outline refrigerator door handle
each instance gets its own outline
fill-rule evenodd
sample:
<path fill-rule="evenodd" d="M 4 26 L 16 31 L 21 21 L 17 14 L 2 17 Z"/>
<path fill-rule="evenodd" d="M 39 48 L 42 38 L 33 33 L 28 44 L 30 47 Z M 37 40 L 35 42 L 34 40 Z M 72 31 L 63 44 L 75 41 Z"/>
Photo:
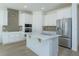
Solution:
<path fill-rule="evenodd" d="M 57 27 L 56 29 L 58 32 L 59 28 L 59 27 Z"/>

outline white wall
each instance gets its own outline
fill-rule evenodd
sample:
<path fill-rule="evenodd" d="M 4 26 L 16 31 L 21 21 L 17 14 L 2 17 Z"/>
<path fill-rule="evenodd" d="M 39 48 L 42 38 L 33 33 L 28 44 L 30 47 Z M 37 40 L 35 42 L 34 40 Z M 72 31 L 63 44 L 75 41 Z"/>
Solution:
<path fill-rule="evenodd" d="M 69 7 L 68 7 L 57 9 L 49 12 L 45 15 L 45 19 L 44 22 L 45 20 L 44 25 L 47 26 L 45 25 L 52 26 L 56 26 L 56 20 L 59 19 L 67 18 L 72 17 L 72 10 L 71 6 Z"/>
<path fill-rule="evenodd" d="M 44 20 L 43 16 L 44 17 L 42 12 L 40 11 L 35 11 L 34 10 L 33 15 L 32 28 L 32 32 L 38 32 L 38 33 L 42 32 L 43 20 Z"/>
<path fill-rule="evenodd" d="M 79 33 L 78 28 L 78 7 L 76 3 L 73 3 L 72 6 L 72 50 L 77 51 L 78 49 L 78 31 Z"/>

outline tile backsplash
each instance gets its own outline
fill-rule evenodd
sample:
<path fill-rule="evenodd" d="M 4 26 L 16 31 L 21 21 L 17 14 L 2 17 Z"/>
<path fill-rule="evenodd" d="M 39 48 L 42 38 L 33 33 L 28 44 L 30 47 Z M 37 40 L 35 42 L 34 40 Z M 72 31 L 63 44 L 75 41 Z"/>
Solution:
<path fill-rule="evenodd" d="M 3 31 L 6 32 L 13 32 L 16 31 L 14 32 L 18 31 L 22 31 L 22 26 L 14 27 L 10 27 L 6 25 L 5 24 L 2 28 Z"/>
<path fill-rule="evenodd" d="M 43 31 L 56 31 L 56 26 L 43 26 Z"/>

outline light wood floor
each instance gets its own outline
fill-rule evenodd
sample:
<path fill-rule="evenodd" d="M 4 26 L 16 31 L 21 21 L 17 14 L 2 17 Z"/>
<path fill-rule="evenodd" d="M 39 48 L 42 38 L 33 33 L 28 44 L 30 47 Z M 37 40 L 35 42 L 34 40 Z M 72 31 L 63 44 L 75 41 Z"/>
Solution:
<path fill-rule="evenodd" d="M 25 41 L 23 41 L 16 43 L 12 44 L 2 45 L 0 43 L 0 56 L 37 56 L 35 53 L 30 50 L 31 49 L 26 48 L 25 43 Z M 79 56 L 79 52 L 75 52 L 69 49 L 63 48 L 64 47 L 59 47 L 59 56 Z"/>

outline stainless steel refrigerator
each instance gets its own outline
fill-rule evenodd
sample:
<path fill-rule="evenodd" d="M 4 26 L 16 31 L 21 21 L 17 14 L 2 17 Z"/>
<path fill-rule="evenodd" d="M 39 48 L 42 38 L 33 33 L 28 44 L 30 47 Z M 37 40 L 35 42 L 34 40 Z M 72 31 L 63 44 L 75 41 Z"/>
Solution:
<path fill-rule="evenodd" d="M 59 45 L 64 47 L 71 48 L 72 48 L 72 18 L 63 18 L 65 19 L 60 19 L 56 21 L 56 24 L 57 34 L 61 35 L 59 38 Z"/>

